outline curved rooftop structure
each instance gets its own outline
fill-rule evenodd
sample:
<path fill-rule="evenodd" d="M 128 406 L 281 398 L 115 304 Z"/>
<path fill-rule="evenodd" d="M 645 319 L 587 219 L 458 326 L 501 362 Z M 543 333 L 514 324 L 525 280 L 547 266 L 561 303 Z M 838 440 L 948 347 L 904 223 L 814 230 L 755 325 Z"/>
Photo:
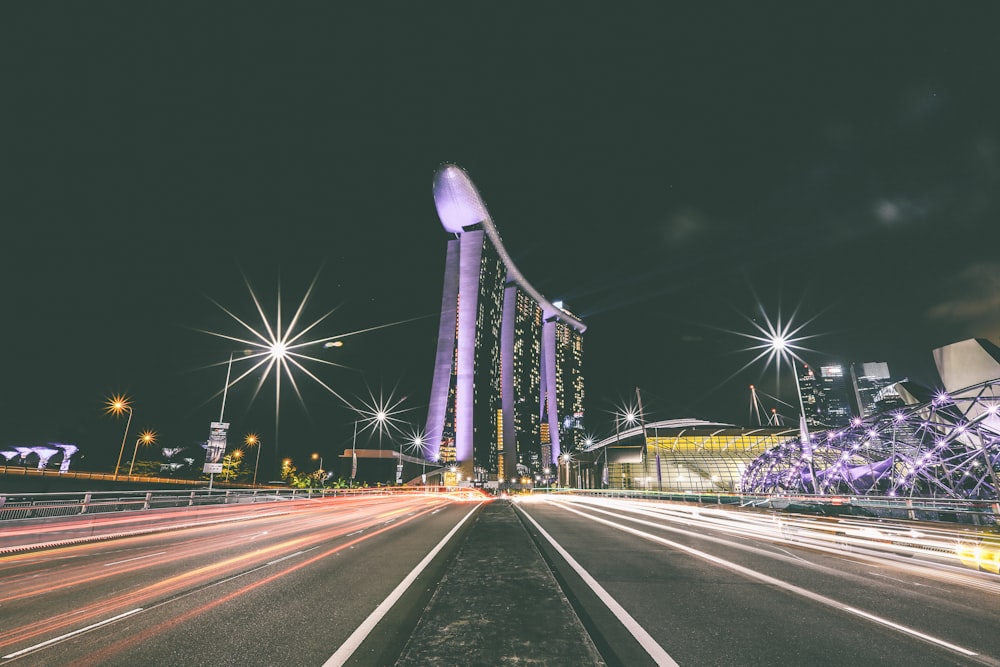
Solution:
<path fill-rule="evenodd" d="M 454 164 L 446 164 L 436 171 L 433 184 L 433 194 L 439 217 L 444 228 L 448 232 L 460 235 L 468 227 L 480 223 L 505 265 L 509 279 L 530 295 L 542 306 L 546 319 L 553 317 L 566 323 L 581 333 L 586 330 L 586 325 L 575 316 L 550 302 L 527 281 L 519 270 L 506 250 L 483 200 L 477 189 L 465 171 Z"/>

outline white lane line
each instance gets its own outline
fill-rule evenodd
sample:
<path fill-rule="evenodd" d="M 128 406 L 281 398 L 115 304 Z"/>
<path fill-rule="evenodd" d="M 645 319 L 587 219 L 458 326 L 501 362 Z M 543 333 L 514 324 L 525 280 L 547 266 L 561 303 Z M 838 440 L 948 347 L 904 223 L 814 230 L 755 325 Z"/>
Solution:
<path fill-rule="evenodd" d="M 657 664 L 670 667 L 678 667 L 678 665 L 669 655 L 620 604 L 559 544 L 519 505 L 518 508 L 566 561 L 618 619 Z"/>
<path fill-rule="evenodd" d="M 153 556 L 160 555 L 167 553 L 166 551 L 158 552 L 137 557 L 126 559 L 104 564 L 105 567 L 120 564 L 148 558 Z"/>
<path fill-rule="evenodd" d="M 347 537 L 359 534 L 365 531 L 363 530 L 365 529 L 361 529 L 347 534 L 344 536 Z"/>
<path fill-rule="evenodd" d="M 305 552 L 300 550 L 296 552 L 288 554 L 280 558 L 267 562 L 266 565 L 270 566 L 296 556 L 300 555 Z"/>
<path fill-rule="evenodd" d="M 962 647 L 948 643 L 934 637 L 895 623 L 883 618 L 849 606 L 842 606 L 843 609 L 857 615 L 898 631 L 918 637 L 926 641 L 946 647 L 968 656 L 976 656 L 978 654 Z"/>
<path fill-rule="evenodd" d="M 572 508 L 565 503 L 554 503 L 551 503 L 578 515 L 654 542 L 662 544 L 732 570 L 746 576 L 778 587 L 819 603 L 862 617 L 898 631 L 968 656 L 978 656 L 978 653 L 950 643 L 943 640 L 866 612 L 853 608 L 838 601 L 723 559 L 664 538 L 585 513 Z"/>
<path fill-rule="evenodd" d="M 901 579 L 880 573 L 871 571 L 870 570 L 869 575 L 883 578 L 902 584 L 905 586 L 926 587 L 928 586 L 919 582 L 912 582 Z"/>
<path fill-rule="evenodd" d="M 479 507 L 479 504 L 470 510 L 442 539 L 373 612 L 362 623 L 325 663 L 322 667 L 339 667 L 345 664 L 378 623 L 398 600 L 406 590 L 466 521 Z"/>
<path fill-rule="evenodd" d="M 137 608 L 88 626 L 45 641 L 40 643 L 13 653 L 2 656 L 2 659 L 10 659 L 18 657 L 50 645 L 108 624 L 142 611 L 142 608 Z"/>

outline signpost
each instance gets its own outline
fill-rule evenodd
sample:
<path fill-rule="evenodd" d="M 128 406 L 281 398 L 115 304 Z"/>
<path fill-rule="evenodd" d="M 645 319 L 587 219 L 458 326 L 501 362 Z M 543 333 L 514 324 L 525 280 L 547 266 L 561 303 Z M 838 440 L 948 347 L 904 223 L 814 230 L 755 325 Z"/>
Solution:
<path fill-rule="evenodd" d="M 230 423 L 218 422 L 211 422 L 210 436 L 206 444 L 206 451 L 205 462 L 203 472 L 210 474 L 210 481 L 209 488 L 211 489 L 215 474 L 223 472 L 223 459 L 227 444 L 227 434 Z"/>

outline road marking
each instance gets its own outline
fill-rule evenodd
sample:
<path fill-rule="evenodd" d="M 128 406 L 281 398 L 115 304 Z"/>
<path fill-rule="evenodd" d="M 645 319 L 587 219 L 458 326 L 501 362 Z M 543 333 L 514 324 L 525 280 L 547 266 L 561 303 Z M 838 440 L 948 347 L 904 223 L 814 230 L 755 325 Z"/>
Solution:
<path fill-rule="evenodd" d="M 346 534 L 345 537 L 348 537 L 359 534 L 365 531 L 362 529 Z"/>
<path fill-rule="evenodd" d="M 301 554 L 305 552 L 300 550 L 293 553 L 288 554 L 280 558 L 267 562 L 266 565 L 270 566 Z"/>
<path fill-rule="evenodd" d="M 617 618 L 647 652 L 657 665 L 672 667 L 680 667 L 668 654 L 622 606 L 560 545 L 520 506 L 517 507 L 574 570 Z"/>
<path fill-rule="evenodd" d="M 924 587 L 928 586 L 919 582 L 913 582 L 889 576 L 881 573 L 870 571 L 869 575 L 878 577 L 885 578 L 891 581 L 897 582 L 907 586 Z"/>
<path fill-rule="evenodd" d="M 585 513 L 569 507 L 564 503 L 553 503 L 572 513 L 654 542 L 660 543 L 742 574 L 748 577 L 776 586 L 814 601 L 867 619 L 909 635 L 968 656 L 978 656 L 978 653 L 953 644 L 903 625 L 897 624 L 881 617 L 853 608 L 838 601 L 715 556 L 649 533 L 645 532 Z"/>
<path fill-rule="evenodd" d="M 142 608 L 137 608 L 129 611 L 82 628 L 48 640 L 32 646 L 7 655 L 2 656 L 2 659 L 10 659 L 18 657 L 50 645 L 108 624 L 142 611 Z"/>
<path fill-rule="evenodd" d="M 479 508 L 479 504 L 468 512 L 400 583 L 390 594 L 362 623 L 324 664 L 323 667 L 339 667 L 345 664 L 378 623 L 398 600 L 406 590 L 466 521 Z"/>
<path fill-rule="evenodd" d="M 161 555 L 167 553 L 166 551 L 158 552 L 137 557 L 126 559 L 104 564 L 104 567 L 130 562 L 147 558 L 158 555 Z"/>

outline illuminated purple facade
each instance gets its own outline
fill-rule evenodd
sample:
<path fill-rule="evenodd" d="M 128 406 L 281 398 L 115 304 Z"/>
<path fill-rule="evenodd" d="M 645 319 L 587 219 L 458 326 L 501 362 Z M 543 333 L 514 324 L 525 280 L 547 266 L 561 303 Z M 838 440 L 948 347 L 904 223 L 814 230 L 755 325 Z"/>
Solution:
<path fill-rule="evenodd" d="M 586 325 L 558 304 L 551 303 L 526 281 L 505 249 L 483 201 L 467 174 L 457 166 L 447 164 L 436 172 L 433 188 L 436 207 L 444 229 L 457 237 L 448 242 L 438 342 L 426 428 L 429 458 L 456 465 L 463 481 L 505 479 L 550 467 L 563 448 L 576 449 L 582 441 L 583 413 L 582 338 Z"/>

